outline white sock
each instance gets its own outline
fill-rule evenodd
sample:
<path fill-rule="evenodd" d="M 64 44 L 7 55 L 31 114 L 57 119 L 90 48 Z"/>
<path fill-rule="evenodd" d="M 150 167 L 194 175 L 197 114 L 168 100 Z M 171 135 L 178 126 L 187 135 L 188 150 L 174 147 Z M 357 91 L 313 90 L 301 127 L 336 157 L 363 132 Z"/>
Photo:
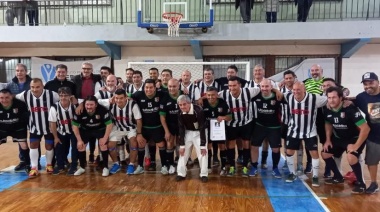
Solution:
<path fill-rule="evenodd" d="M 121 161 L 125 161 L 126 159 L 126 157 L 124 149 L 124 145 L 117 145 L 118 153 L 120 160 Z"/>
<path fill-rule="evenodd" d="M 302 167 L 303 165 L 303 151 L 304 153 L 303 148 L 301 148 L 301 149 L 297 151 L 297 162 L 298 166 Z"/>
<path fill-rule="evenodd" d="M 312 165 L 313 173 L 313 177 L 318 177 L 319 173 L 318 175 L 319 169 L 319 159 L 312 159 Z"/>
<path fill-rule="evenodd" d="M 147 143 L 145 146 L 145 157 L 150 158 L 149 146 Z"/>
<path fill-rule="evenodd" d="M 338 158 L 334 157 L 334 160 L 337 166 L 337 167 L 341 174 L 343 173 L 342 170 L 341 162 L 342 160 L 342 156 Z"/>
<path fill-rule="evenodd" d="M 54 151 L 53 149 L 51 150 L 46 150 L 46 165 L 51 165 L 53 157 L 54 157 Z"/>
<path fill-rule="evenodd" d="M 290 173 L 293 174 L 291 173 L 295 174 L 294 159 L 294 155 L 290 156 L 286 156 L 286 159 L 288 167 Z"/>
<path fill-rule="evenodd" d="M 364 173 L 363 169 L 365 166 L 365 162 L 364 157 L 362 154 L 358 157 L 360 158 L 358 159 L 361 166 L 361 170 L 363 174 L 362 173 L 363 178 L 363 182 L 365 182 L 364 179 Z"/>
<path fill-rule="evenodd" d="M 30 149 L 30 154 L 31 168 L 36 168 L 37 170 L 38 166 L 38 158 L 39 156 L 38 149 Z"/>

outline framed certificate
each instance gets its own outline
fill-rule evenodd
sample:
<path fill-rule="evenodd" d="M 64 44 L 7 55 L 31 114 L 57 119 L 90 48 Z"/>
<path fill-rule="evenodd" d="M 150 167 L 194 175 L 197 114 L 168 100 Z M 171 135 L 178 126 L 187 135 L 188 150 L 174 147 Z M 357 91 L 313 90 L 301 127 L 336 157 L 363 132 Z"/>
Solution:
<path fill-rule="evenodd" d="M 220 122 L 219 122 L 215 119 L 210 119 L 210 139 L 213 141 L 221 141 L 226 140 L 225 123 L 225 121 L 224 120 Z"/>

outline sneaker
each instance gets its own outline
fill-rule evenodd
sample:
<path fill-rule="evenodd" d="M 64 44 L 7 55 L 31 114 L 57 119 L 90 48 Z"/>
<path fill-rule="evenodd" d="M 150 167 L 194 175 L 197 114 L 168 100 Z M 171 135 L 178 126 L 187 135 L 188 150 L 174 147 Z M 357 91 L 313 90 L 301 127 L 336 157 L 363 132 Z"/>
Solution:
<path fill-rule="evenodd" d="M 353 194 L 361 194 L 366 192 L 366 188 L 364 184 L 360 183 L 356 183 L 356 185 L 355 185 L 353 190 L 350 192 Z"/>
<path fill-rule="evenodd" d="M 187 164 L 188 165 L 193 165 L 194 163 L 191 158 L 189 158 Z"/>
<path fill-rule="evenodd" d="M 226 176 L 227 174 L 226 168 L 224 167 L 221 169 L 220 176 Z"/>
<path fill-rule="evenodd" d="M 28 176 L 30 177 L 28 178 L 34 178 L 38 176 L 39 174 L 38 170 L 36 168 L 32 168 L 31 171 L 30 171 Z"/>
<path fill-rule="evenodd" d="M 379 188 L 377 183 L 375 182 L 371 182 L 370 186 L 366 189 L 365 193 L 368 194 L 373 194 L 379 191 Z"/>
<path fill-rule="evenodd" d="M 168 175 L 169 171 L 168 173 L 168 168 L 166 166 L 162 166 L 161 170 L 161 174 L 166 175 Z"/>
<path fill-rule="evenodd" d="M 51 164 L 47 164 L 46 168 L 46 172 L 49 174 L 52 174 L 54 170 L 53 166 Z"/>
<path fill-rule="evenodd" d="M 185 180 L 185 177 L 179 176 L 179 174 L 176 178 L 176 180 L 177 182 Z"/>
<path fill-rule="evenodd" d="M 326 179 L 325 182 L 325 184 L 331 185 L 332 184 L 344 184 L 344 178 L 339 179 L 337 178 L 329 178 L 331 179 Z"/>
<path fill-rule="evenodd" d="M 26 163 L 24 162 L 20 162 L 14 169 L 15 173 L 16 172 L 24 171 L 26 168 Z"/>
<path fill-rule="evenodd" d="M 85 169 L 84 169 L 81 167 L 78 169 L 77 170 L 74 174 L 74 176 L 78 176 L 83 174 L 84 172 L 85 174 Z"/>
<path fill-rule="evenodd" d="M 144 161 L 145 166 L 150 167 L 151 163 L 151 161 L 150 157 L 146 157 L 145 156 Z"/>
<path fill-rule="evenodd" d="M 288 166 L 286 160 L 282 168 L 282 170 L 288 170 Z"/>
<path fill-rule="evenodd" d="M 170 165 L 169 170 L 169 175 L 174 174 L 176 171 L 175 167 L 172 165 Z"/>
<path fill-rule="evenodd" d="M 104 177 L 105 177 L 109 176 L 110 172 L 108 168 L 103 168 L 102 175 Z"/>
<path fill-rule="evenodd" d="M 276 169 L 273 169 L 272 174 L 275 178 L 280 178 L 278 179 L 282 178 L 282 177 L 281 173 L 280 173 L 278 168 L 274 168 Z"/>
<path fill-rule="evenodd" d="M 248 171 L 249 173 L 249 171 L 247 167 L 243 167 L 242 172 L 242 177 L 249 177 Z"/>
<path fill-rule="evenodd" d="M 72 165 L 71 164 L 69 171 L 68 170 L 67 175 L 75 175 L 73 174 L 77 171 L 77 167 Z"/>
<path fill-rule="evenodd" d="M 156 166 L 155 162 L 151 162 L 148 168 L 148 171 L 156 171 Z"/>
<path fill-rule="evenodd" d="M 267 169 L 267 167 L 268 169 L 267 164 L 261 164 L 261 169 Z"/>
<path fill-rule="evenodd" d="M 235 167 L 231 166 L 227 175 L 229 177 L 231 177 L 235 175 Z"/>
<path fill-rule="evenodd" d="M 325 173 L 323 176 L 324 179 L 331 179 L 332 177 L 330 173 Z"/>
<path fill-rule="evenodd" d="M 52 175 L 58 175 L 62 173 L 64 173 L 65 170 L 63 169 L 61 169 L 57 167 L 55 167 L 52 173 Z"/>
<path fill-rule="evenodd" d="M 213 164 L 215 165 L 219 165 L 220 162 L 218 158 L 216 157 L 214 157 L 213 160 Z"/>
<path fill-rule="evenodd" d="M 202 176 L 201 179 L 202 182 L 204 183 L 208 182 L 208 177 L 204 176 Z"/>
<path fill-rule="evenodd" d="M 315 187 L 319 187 L 320 186 L 319 183 L 319 178 L 316 176 L 315 175 L 312 179 L 312 186 Z"/>
<path fill-rule="evenodd" d="M 297 176 L 295 174 L 291 173 L 290 173 L 287 178 L 286 181 L 286 182 L 290 183 L 294 182 L 297 178 Z"/>
<path fill-rule="evenodd" d="M 139 166 L 138 166 L 133 173 L 135 175 L 144 173 L 144 171 L 143 167 Z"/>
<path fill-rule="evenodd" d="M 116 163 L 115 162 L 109 171 L 110 174 L 115 174 L 120 171 L 120 165 Z M 103 170 L 104 172 L 104 169 Z"/>
<path fill-rule="evenodd" d="M 310 174 L 312 171 L 312 166 L 309 162 L 306 166 L 305 171 L 304 169 L 304 174 Z"/>
<path fill-rule="evenodd" d="M 130 175 L 134 174 L 135 170 L 134 165 L 133 164 L 129 164 L 127 168 L 127 172 L 125 172 L 129 175 Z"/>
<path fill-rule="evenodd" d="M 256 176 L 258 172 L 256 167 L 251 167 L 249 174 L 250 177 L 252 177 Z"/>

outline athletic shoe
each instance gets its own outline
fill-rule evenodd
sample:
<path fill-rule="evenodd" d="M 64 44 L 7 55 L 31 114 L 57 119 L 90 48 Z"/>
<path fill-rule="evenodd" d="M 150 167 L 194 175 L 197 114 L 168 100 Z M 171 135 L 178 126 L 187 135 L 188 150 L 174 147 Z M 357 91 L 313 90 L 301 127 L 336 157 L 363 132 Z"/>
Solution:
<path fill-rule="evenodd" d="M 316 176 L 315 175 L 312 179 L 312 186 L 315 187 L 319 187 L 320 186 L 319 183 L 319 178 Z"/>
<path fill-rule="evenodd" d="M 102 175 L 104 177 L 105 177 L 109 176 L 110 172 L 108 168 L 103 168 Z"/>
<path fill-rule="evenodd" d="M 326 171 L 326 167 L 325 169 L 324 176 L 323 174 L 324 179 L 332 178 L 331 173 L 331 171 Z"/>
<path fill-rule="evenodd" d="M 65 170 L 63 169 L 61 169 L 57 167 L 55 167 L 52 173 L 52 175 L 58 175 L 65 172 Z"/>
<path fill-rule="evenodd" d="M 371 182 L 370 186 L 366 189 L 365 193 L 368 194 L 373 194 L 379 191 L 379 188 L 377 182 Z"/>
<path fill-rule="evenodd" d="M 201 179 L 202 182 L 204 183 L 208 182 L 208 177 L 204 176 L 202 176 Z"/>
<path fill-rule="evenodd" d="M 268 169 L 267 164 L 261 164 L 261 169 L 267 169 L 267 167 Z"/>
<path fill-rule="evenodd" d="M 229 177 L 231 177 L 235 175 L 235 167 L 231 166 L 227 175 Z"/>
<path fill-rule="evenodd" d="M 325 184 L 331 185 L 332 184 L 344 184 L 344 178 L 339 179 L 337 178 L 329 178 L 331 179 L 326 179 L 325 182 Z"/>
<path fill-rule="evenodd" d="M 227 174 L 226 168 L 224 167 L 221 169 L 220 176 L 226 176 Z"/>
<path fill-rule="evenodd" d="M 50 164 L 49 163 L 46 167 L 46 171 L 48 174 L 52 174 L 54 170 L 53 166 Z"/>
<path fill-rule="evenodd" d="M 30 171 L 28 176 L 30 177 L 28 178 L 34 178 L 38 176 L 39 174 L 38 170 L 36 168 L 32 168 L 31 171 Z"/>
<path fill-rule="evenodd" d="M 149 167 L 151 165 L 151 161 L 150 157 L 146 157 L 145 156 L 144 161 L 145 166 Z"/>
<path fill-rule="evenodd" d="M 215 165 L 219 165 L 220 162 L 218 158 L 216 157 L 214 157 L 213 160 L 213 164 Z"/>
<path fill-rule="evenodd" d="M 249 174 L 250 177 L 252 177 L 256 176 L 258 172 L 257 169 L 258 168 L 252 167 L 251 168 Z"/>
<path fill-rule="evenodd" d="M 307 163 L 306 167 L 304 171 L 304 174 L 310 174 L 312 171 L 312 164 L 311 163 Z"/>
<path fill-rule="evenodd" d="M 120 165 L 116 163 L 115 162 L 109 171 L 110 174 L 115 174 L 120 171 Z M 104 169 L 103 170 L 104 172 Z"/>
<path fill-rule="evenodd" d="M 169 169 L 169 173 L 170 175 L 175 173 L 176 171 L 175 167 L 172 165 L 170 165 Z"/>
<path fill-rule="evenodd" d="M 288 170 L 287 160 L 286 162 L 285 160 L 284 166 L 283 164 L 282 170 Z"/>
<path fill-rule="evenodd" d="M 366 188 L 364 184 L 360 183 L 356 183 L 353 190 L 350 192 L 353 194 L 361 194 L 366 192 Z"/>
<path fill-rule="evenodd" d="M 278 168 L 274 168 L 276 169 L 273 169 L 272 174 L 275 178 L 280 178 L 278 179 L 282 178 L 282 177 L 281 173 L 280 173 Z"/>
<path fill-rule="evenodd" d="M 139 166 L 138 166 L 133 173 L 135 175 L 144 173 L 144 171 L 143 167 Z"/>
<path fill-rule="evenodd" d="M 134 174 L 135 170 L 134 165 L 133 164 L 129 164 L 127 168 L 127 172 L 125 172 L 129 175 L 130 175 Z"/>
<path fill-rule="evenodd" d="M 151 162 L 148 168 L 148 171 L 156 171 L 156 163 L 155 162 Z"/>
<path fill-rule="evenodd" d="M 84 172 L 85 174 L 85 169 L 84 169 L 81 167 L 78 169 L 77 170 L 74 174 L 74 176 L 79 176 L 83 174 Z"/>
<path fill-rule="evenodd" d="M 166 166 L 162 166 L 161 170 L 161 174 L 166 175 L 168 175 L 169 171 L 168 173 L 168 170 Z"/>
<path fill-rule="evenodd" d="M 189 158 L 187 164 L 188 165 L 193 165 L 194 163 L 191 158 Z"/>
<path fill-rule="evenodd" d="M 286 182 L 290 183 L 294 182 L 297 178 L 297 176 L 295 174 L 291 173 L 290 173 L 287 178 L 286 181 Z"/>
<path fill-rule="evenodd" d="M 70 168 L 68 172 L 67 171 L 67 175 L 75 175 L 73 174 L 77 171 L 77 167 L 71 166 L 70 167 Z"/>
<path fill-rule="evenodd" d="M 15 172 L 24 171 L 25 170 L 27 165 L 26 164 L 25 162 L 20 162 L 14 169 Z"/>
<path fill-rule="evenodd" d="M 179 174 L 176 178 L 176 180 L 177 182 L 185 180 L 185 177 L 179 176 Z"/>
<path fill-rule="evenodd" d="M 249 171 L 247 167 L 243 167 L 242 172 L 242 177 L 249 177 L 248 171 L 249 173 Z"/>

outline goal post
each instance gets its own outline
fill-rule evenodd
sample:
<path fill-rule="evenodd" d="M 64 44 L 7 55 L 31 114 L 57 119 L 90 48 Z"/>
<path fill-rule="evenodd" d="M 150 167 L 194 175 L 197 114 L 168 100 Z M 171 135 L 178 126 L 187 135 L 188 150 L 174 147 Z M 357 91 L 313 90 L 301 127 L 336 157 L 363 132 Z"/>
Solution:
<path fill-rule="evenodd" d="M 128 68 L 141 71 L 143 74 L 143 78 L 145 79 L 149 78 L 149 69 L 153 68 L 157 68 L 160 74 L 163 69 L 170 69 L 173 73 L 173 78 L 179 79 L 183 71 L 187 70 L 191 72 L 192 76 L 192 80 L 201 79 L 203 78 L 203 70 L 207 68 L 211 68 L 214 70 L 214 74 L 215 78 L 224 77 L 226 76 L 227 67 L 231 65 L 235 65 L 238 69 L 238 76 L 247 80 L 251 80 L 250 61 L 246 61 L 242 62 L 127 62 Z"/>

